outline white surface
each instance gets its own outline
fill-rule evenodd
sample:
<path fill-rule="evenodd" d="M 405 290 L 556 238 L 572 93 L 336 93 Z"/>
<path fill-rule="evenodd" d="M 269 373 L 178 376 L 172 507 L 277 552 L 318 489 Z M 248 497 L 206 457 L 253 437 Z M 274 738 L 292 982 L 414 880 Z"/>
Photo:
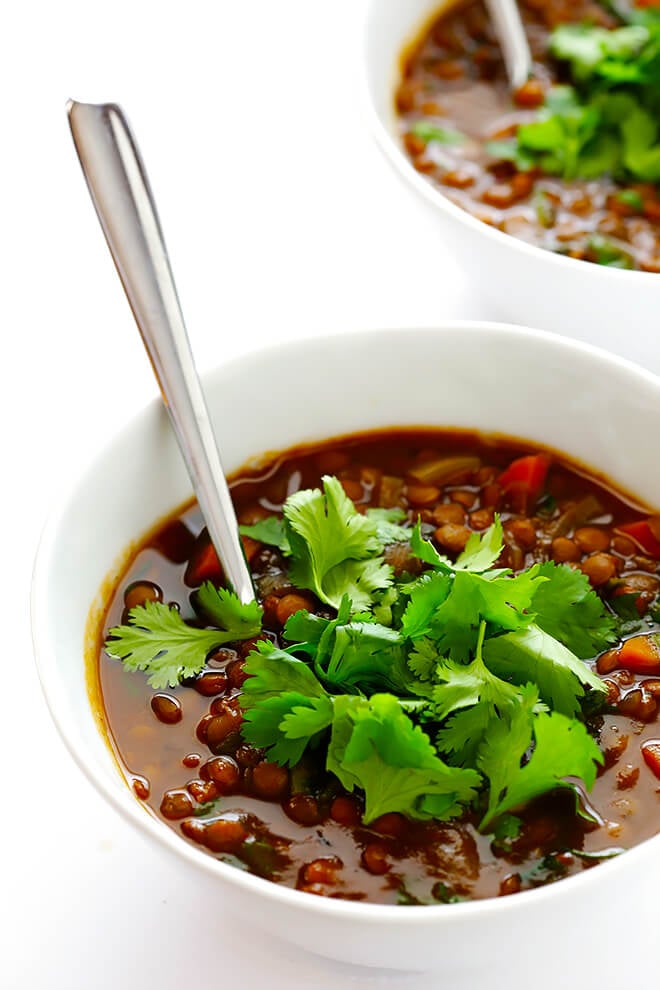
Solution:
<path fill-rule="evenodd" d="M 187 985 L 285 988 L 337 986 L 431 988 L 437 979 L 351 972 L 219 924 L 195 899 L 195 890 L 174 883 L 152 850 L 100 800 L 66 753 L 50 722 L 37 682 L 29 634 L 28 595 L 32 559 L 55 486 L 66 481 L 80 458 L 156 392 L 151 373 L 96 222 L 67 131 L 65 99 L 121 101 L 135 126 L 156 193 L 193 344 L 202 370 L 261 343 L 329 329 L 434 322 L 444 317 L 487 315 L 472 304 L 463 279 L 430 219 L 390 173 L 363 127 L 352 66 L 360 3 L 344 0 L 328 5 L 302 0 L 180 3 L 118 0 L 111 5 L 46 1 L 8 5 L 3 17 L 3 205 L 2 209 L 3 359 L 0 363 L 0 408 L 4 457 L 2 571 L 4 693 L 0 710 L 3 863 L 0 905 L 0 987 L 4 990 L 173 990 Z M 643 960 L 637 960 L 636 979 L 643 981 Z"/>

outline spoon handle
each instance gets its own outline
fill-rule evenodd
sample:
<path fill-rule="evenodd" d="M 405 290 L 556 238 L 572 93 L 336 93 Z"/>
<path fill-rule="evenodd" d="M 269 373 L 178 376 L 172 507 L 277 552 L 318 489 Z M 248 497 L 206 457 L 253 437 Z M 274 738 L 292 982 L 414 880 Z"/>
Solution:
<path fill-rule="evenodd" d="M 241 545 L 236 517 L 222 466 L 201 385 L 197 375 L 157 212 L 142 160 L 122 110 L 115 104 L 92 105 L 69 101 L 68 114 L 72 135 L 87 184 L 101 225 L 156 376 L 209 533 L 229 583 L 244 604 L 254 600 L 254 591 Z"/>
<path fill-rule="evenodd" d="M 494 26 L 495 32 L 501 47 L 510 85 L 513 90 L 520 88 L 527 80 L 531 74 L 533 65 L 531 53 L 518 8 L 515 0 L 486 0 L 486 5 Z"/>

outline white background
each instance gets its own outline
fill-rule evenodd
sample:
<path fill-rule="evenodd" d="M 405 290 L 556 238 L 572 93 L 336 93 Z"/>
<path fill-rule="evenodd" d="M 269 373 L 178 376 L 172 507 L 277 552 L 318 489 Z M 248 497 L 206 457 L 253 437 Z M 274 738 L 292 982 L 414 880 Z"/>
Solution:
<path fill-rule="evenodd" d="M 217 922 L 196 899 L 194 887 L 175 887 L 153 852 L 105 805 L 73 764 L 52 726 L 36 678 L 29 632 L 29 583 L 38 537 L 54 494 L 92 450 L 157 392 L 149 366 L 96 221 L 68 133 L 65 100 L 120 101 L 133 123 L 155 190 L 194 350 L 201 370 L 269 341 L 333 330 L 437 322 L 447 318 L 484 316 L 433 223 L 382 160 L 365 127 L 359 100 L 358 49 L 362 5 L 355 0 L 216 0 L 212 2 L 16 2 L 4 6 L 0 60 L 3 100 L 1 247 L 2 347 L 0 394 L 3 465 L 1 542 L 2 692 L 0 699 L 0 987 L 4 990 L 127 990 L 236 987 L 432 987 L 436 979 L 358 972 L 338 967 Z"/>

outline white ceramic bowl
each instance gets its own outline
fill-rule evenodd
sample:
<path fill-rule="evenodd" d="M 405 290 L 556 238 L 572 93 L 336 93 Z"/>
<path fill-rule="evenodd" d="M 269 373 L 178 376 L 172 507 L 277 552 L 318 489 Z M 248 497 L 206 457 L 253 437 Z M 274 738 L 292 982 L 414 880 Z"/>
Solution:
<path fill-rule="evenodd" d="M 367 117 L 381 149 L 409 188 L 420 194 L 438 219 L 439 234 L 468 274 L 470 289 L 488 302 L 490 318 L 505 320 L 562 333 L 606 348 L 630 358 L 660 373 L 660 344 L 656 332 L 660 274 L 613 269 L 557 255 L 488 226 L 450 202 L 430 180 L 416 171 L 399 141 L 394 105 L 394 94 L 399 75 L 400 55 L 406 44 L 416 37 L 430 17 L 447 4 L 440 0 L 368 0 L 362 51 Z M 401 234 L 402 243 L 414 236 L 414 229 Z M 442 285 L 442 271 L 437 276 Z"/>
<path fill-rule="evenodd" d="M 434 907 L 394 907 L 328 900 L 281 887 L 221 863 L 190 845 L 144 810 L 122 779 L 89 705 L 84 660 L 89 615 L 102 605 L 101 591 L 128 546 L 189 496 L 189 485 L 163 407 L 154 402 L 96 455 L 54 511 L 41 542 L 33 583 L 33 630 L 40 675 L 51 712 L 70 751 L 89 778 L 115 808 L 162 849 L 172 872 L 196 871 L 197 903 L 206 903 L 208 915 L 228 909 L 313 952 L 354 963 L 408 970 L 442 969 L 454 990 L 547 988 L 569 968 L 573 977 L 588 963 L 589 986 L 606 988 L 621 959 L 603 947 L 603 934 L 615 919 L 625 925 L 626 953 L 655 945 L 655 924 L 645 906 L 660 883 L 660 836 L 614 860 L 556 885 L 502 899 Z M 223 366 L 205 380 L 209 404 L 227 470 L 235 470 L 254 454 L 359 430 L 400 425 L 461 426 L 523 437 L 562 450 L 653 504 L 660 492 L 660 463 L 649 440 L 660 434 L 660 379 L 611 356 L 559 336 L 494 324 L 456 324 L 433 330 L 372 331 L 299 342 L 266 350 Z M 116 481 L 116 463 L 123 465 L 121 486 Z"/>

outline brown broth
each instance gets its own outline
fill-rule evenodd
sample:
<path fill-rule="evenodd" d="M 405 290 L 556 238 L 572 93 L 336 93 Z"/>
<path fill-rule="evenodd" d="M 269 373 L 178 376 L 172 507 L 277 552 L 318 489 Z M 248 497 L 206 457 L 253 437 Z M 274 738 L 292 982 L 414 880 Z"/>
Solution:
<path fill-rule="evenodd" d="M 575 800 L 569 792 L 554 792 L 524 809 L 522 835 L 507 849 L 479 833 L 473 815 L 451 823 L 413 822 L 392 814 L 369 825 L 341 823 L 337 798 L 348 798 L 336 781 L 315 772 L 302 784 L 293 770 L 282 800 L 264 800 L 254 795 L 254 766 L 262 757 L 233 733 L 217 746 L 204 744 L 197 733 L 200 721 L 240 695 L 230 680 L 247 648 L 238 644 L 207 666 L 210 673 L 229 669 L 230 683 L 224 696 L 203 696 L 192 684 L 154 693 L 143 674 L 131 673 L 100 649 L 96 669 L 107 735 L 125 778 L 148 809 L 186 839 L 219 858 L 286 885 L 329 896 L 383 903 L 435 903 L 453 898 L 483 898 L 525 889 L 583 870 L 599 861 L 592 856 L 630 847 L 660 830 L 660 782 L 645 764 L 639 747 L 643 741 L 660 737 L 656 712 L 642 720 L 617 712 L 592 719 L 590 725 L 606 752 L 606 765 L 587 800 L 601 824 L 589 823 L 575 814 Z M 489 477 L 531 448 L 517 442 L 456 431 L 393 431 L 353 437 L 283 453 L 259 468 L 239 473 L 231 482 L 232 496 L 241 522 L 276 511 L 291 491 L 317 485 L 323 473 L 335 473 L 356 497 L 358 505 L 378 504 L 382 493 L 398 493 L 398 503 L 413 517 L 429 521 L 438 504 L 461 506 L 466 526 L 481 524 Z M 497 507 L 509 536 L 509 564 L 516 570 L 552 555 L 552 527 L 587 499 L 598 499 L 598 515 L 585 523 L 608 534 L 620 584 L 646 574 L 647 583 L 659 587 L 657 565 L 636 552 L 617 553 L 612 544 L 615 525 L 644 518 L 644 514 L 605 483 L 586 474 L 583 468 L 554 454 L 546 489 L 557 505 L 544 516 L 534 515 L 535 545 L 523 550 L 511 536 L 511 524 L 520 514 L 500 501 Z M 154 582 L 166 602 L 177 602 L 185 618 L 193 616 L 183 575 L 202 520 L 194 505 L 167 521 L 139 547 L 110 597 L 101 633 L 123 620 L 126 589 L 136 582 Z M 419 484 L 409 472 L 436 456 L 460 453 L 479 457 L 480 467 L 442 487 L 433 506 L 413 506 L 411 500 L 420 498 Z M 202 766 L 223 753 L 238 761 L 242 778 L 237 792 L 223 796 L 203 815 L 210 782 Z M 252 546 L 252 566 L 257 585 L 280 601 L 289 589 L 274 551 Z M 215 851 L 204 844 L 206 823 L 218 818 L 241 823 L 245 841 Z M 291 819 L 310 812 L 286 802 L 294 792 L 311 796 L 316 811 L 308 825 Z M 164 795 L 190 809 L 182 818 L 169 819 L 160 812 Z M 613 673 L 623 700 L 644 678 Z M 176 701 L 162 703 L 167 722 L 154 714 L 155 693 Z M 282 626 L 263 621 L 270 635 L 277 638 Z M 349 808 L 359 811 L 359 801 L 349 797 Z M 606 596 L 614 589 L 613 581 L 602 590 Z"/>

